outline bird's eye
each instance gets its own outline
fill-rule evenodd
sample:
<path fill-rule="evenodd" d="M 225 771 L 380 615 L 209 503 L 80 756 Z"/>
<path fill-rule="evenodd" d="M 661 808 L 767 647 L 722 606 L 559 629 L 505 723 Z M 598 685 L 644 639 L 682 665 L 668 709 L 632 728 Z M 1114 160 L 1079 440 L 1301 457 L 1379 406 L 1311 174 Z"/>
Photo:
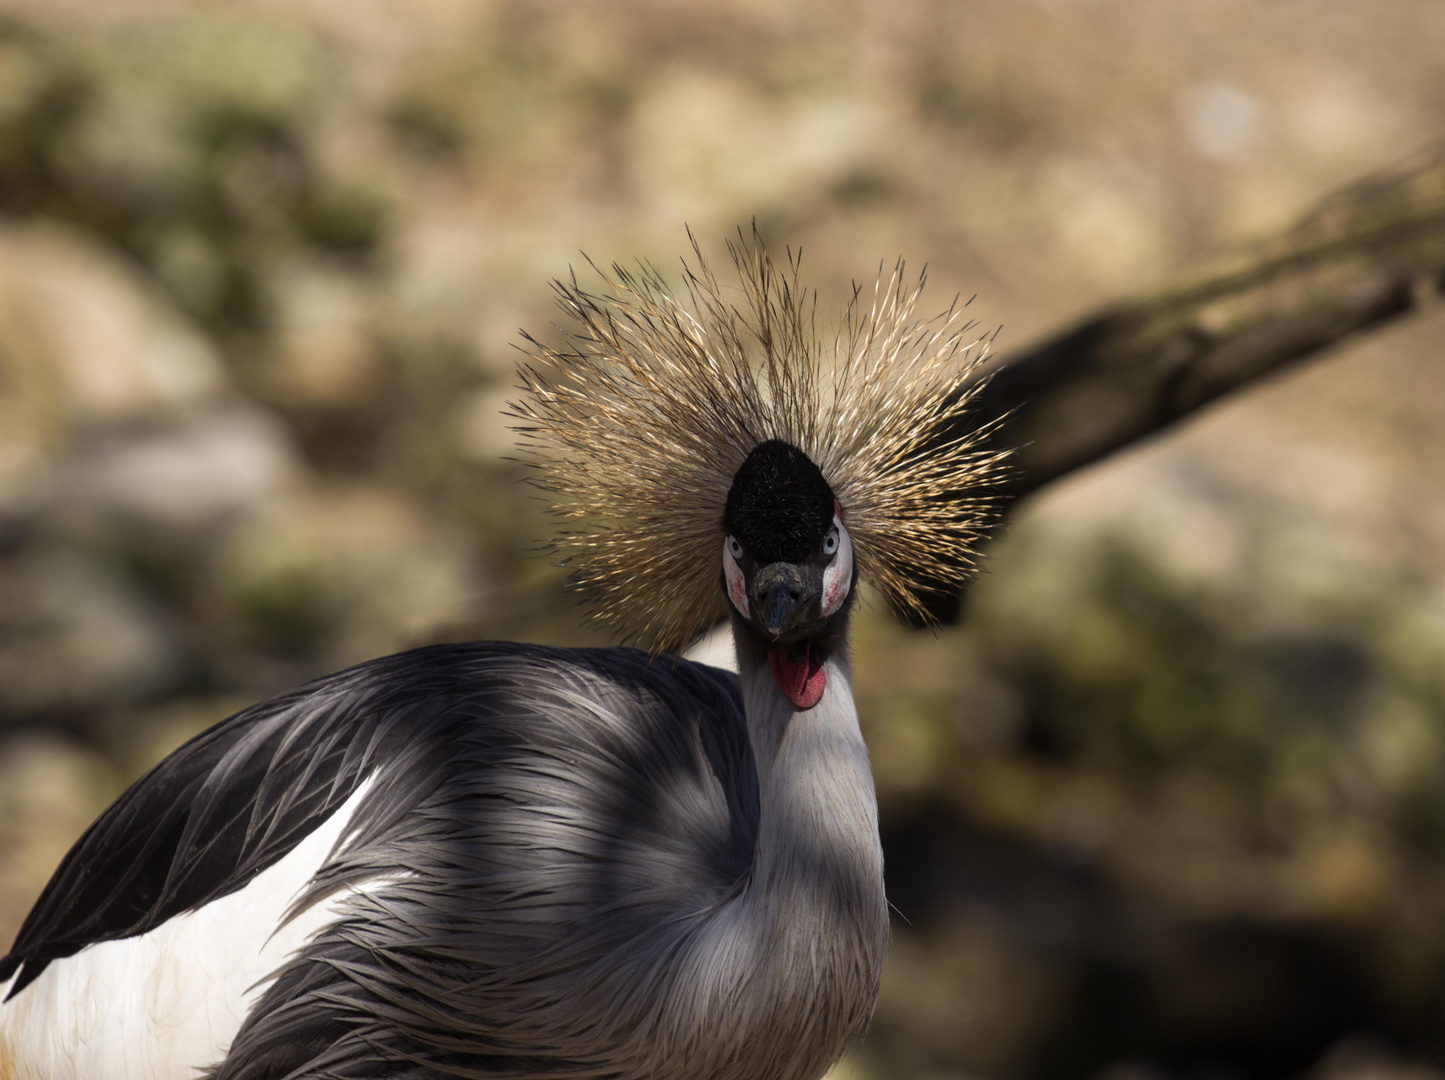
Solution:
<path fill-rule="evenodd" d="M 836 553 L 839 547 L 839 535 L 837 529 L 835 528 L 830 530 L 823 544 L 823 550 L 824 554 L 831 556 Z"/>
<path fill-rule="evenodd" d="M 728 550 L 734 559 L 741 559 L 743 552 L 741 545 L 736 538 L 728 537 Z"/>

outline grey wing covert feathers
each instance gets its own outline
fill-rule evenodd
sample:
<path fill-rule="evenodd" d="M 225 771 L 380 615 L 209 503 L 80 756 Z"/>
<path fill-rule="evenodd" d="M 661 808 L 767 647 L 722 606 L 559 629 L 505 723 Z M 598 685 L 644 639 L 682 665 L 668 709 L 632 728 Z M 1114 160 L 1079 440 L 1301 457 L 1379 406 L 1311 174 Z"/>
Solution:
<path fill-rule="evenodd" d="M 47 963 L 97 941 L 133 936 L 245 886 L 370 780 L 350 827 L 296 908 L 336 895 L 340 886 L 371 883 L 342 902 L 342 917 L 295 955 L 252 1010 L 212 1078 L 232 1080 L 296 1076 L 363 1077 L 600 1075 L 628 1032 L 611 1027 L 630 1007 L 611 988 L 624 968 L 644 974 L 692 923 L 737 888 L 751 866 L 758 820 L 757 780 L 734 676 L 625 649 L 567 650 L 501 642 L 430 647 L 359 665 L 239 714 L 198 737 L 134 785 L 71 850 L 0 967 L 31 981 Z"/>

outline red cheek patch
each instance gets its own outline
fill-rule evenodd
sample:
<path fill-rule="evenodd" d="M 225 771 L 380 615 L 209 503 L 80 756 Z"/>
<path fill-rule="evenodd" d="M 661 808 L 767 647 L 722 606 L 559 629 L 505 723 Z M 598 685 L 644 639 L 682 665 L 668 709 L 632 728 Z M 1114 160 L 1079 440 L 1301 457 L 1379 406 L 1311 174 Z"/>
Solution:
<path fill-rule="evenodd" d="M 771 672 L 780 690 L 800 709 L 810 709 L 819 702 L 825 689 L 826 678 L 822 663 L 812 660 L 809 645 L 803 644 L 800 656 L 790 656 L 785 647 L 777 645 L 768 647 L 768 656 Z"/>

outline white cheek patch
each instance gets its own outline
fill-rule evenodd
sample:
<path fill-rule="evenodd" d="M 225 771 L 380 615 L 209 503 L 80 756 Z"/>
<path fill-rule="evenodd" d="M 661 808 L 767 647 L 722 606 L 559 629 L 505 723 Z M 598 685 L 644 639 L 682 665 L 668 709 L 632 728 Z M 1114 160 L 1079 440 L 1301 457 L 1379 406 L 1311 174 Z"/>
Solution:
<path fill-rule="evenodd" d="M 836 612 L 846 598 L 850 589 L 853 569 L 853 557 L 850 537 L 839 516 L 835 513 L 833 523 L 838 532 L 839 545 L 833 559 L 824 572 L 821 613 L 825 617 L 830 616 Z"/>
<path fill-rule="evenodd" d="M 723 559 L 726 585 L 729 598 L 734 606 L 745 619 L 750 613 L 746 592 L 744 574 L 731 553 L 729 542 L 725 539 L 723 547 Z"/>

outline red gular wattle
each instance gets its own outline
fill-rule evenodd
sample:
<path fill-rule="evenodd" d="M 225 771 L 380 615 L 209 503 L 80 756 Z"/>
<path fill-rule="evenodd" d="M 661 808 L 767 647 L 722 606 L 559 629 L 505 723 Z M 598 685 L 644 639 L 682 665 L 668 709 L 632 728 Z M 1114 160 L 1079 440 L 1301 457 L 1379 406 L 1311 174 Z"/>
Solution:
<path fill-rule="evenodd" d="M 800 709 L 810 709 L 818 703 L 825 689 L 826 678 L 822 663 L 812 659 L 809 645 L 803 643 L 798 654 L 792 654 L 782 645 L 771 645 L 768 650 L 769 665 L 777 687 Z"/>

